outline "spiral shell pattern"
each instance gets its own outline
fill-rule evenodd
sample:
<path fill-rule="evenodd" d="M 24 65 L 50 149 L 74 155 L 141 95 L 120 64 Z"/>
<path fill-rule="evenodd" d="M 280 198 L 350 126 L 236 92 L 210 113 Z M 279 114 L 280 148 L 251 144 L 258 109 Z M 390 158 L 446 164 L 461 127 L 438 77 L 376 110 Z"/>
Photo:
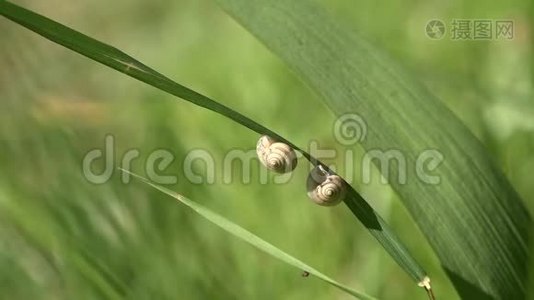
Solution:
<path fill-rule="evenodd" d="M 277 142 L 269 136 L 263 135 L 258 141 L 256 150 L 259 159 L 262 164 L 269 169 L 275 172 L 280 173 L 286 173 L 290 172 L 295 169 L 297 162 L 297 157 L 295 152 L 290 146 L 286 144 L 281 142 Z"/>
<path fill-rule="evenodd" d="M 310 173 L 307 180 L 307 189 L 309 198 L 317 204 L 323 206 L 333 206 L 339 204 L 345 197 L 347 193 L 347 189 L 345 181 L 340 176 L 328 174 L 328 173 L 318 166 L 313 169 Z"/>

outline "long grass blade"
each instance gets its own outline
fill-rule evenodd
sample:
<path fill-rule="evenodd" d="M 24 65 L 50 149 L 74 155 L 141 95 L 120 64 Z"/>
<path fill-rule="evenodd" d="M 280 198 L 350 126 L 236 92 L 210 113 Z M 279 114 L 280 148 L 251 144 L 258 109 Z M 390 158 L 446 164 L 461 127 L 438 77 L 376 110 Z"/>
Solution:
<path fill-rule="evenodd" d="M 154 188 L 172 197 L 212 223 L 218 226 L 227 232 L 244 241 L 258 249 L 304 272 L 306 272 L 322 280 L 359 299 L 366 300 L 372 300 L 377 298 L 372 297 L 361 292 L 356 291 L 345 285 L 340 283 L 303 262 L 262 239 L 254 234 L 211 210 L 179 194 L 159 185 L 153 183 L 147 179 L 141 176 L 123 169 L 120 169 L 124 172 L 128 173 Z"/>

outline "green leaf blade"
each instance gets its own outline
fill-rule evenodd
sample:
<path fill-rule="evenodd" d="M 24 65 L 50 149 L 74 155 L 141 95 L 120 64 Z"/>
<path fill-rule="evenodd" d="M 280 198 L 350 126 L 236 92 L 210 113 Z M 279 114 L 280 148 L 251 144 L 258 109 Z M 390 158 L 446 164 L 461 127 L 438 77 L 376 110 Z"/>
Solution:
<path fill-rule="evenodd" d="M 429 185 L 417 179 L 414 170 L 409 170 L 407 185 L 395 181 L 397 173 L 391 172 L 389 178 L 391 184 L 432 246 L 461 296 L 467 299 L 474 296 L 498 299 L 521 299 L 525 297 L 525 283 L 527 272 L 529 230 L 532 224 L 531 218 L 517 194 L 501 172 L 496 168 L 484 147 L 459 120 L 455 115 L 386 55 L 337 23 L 318 6 L 309 1 L 217 0 L 222 7 L 277 55 L 309 86 L 320 95 L 327 106 L 338 116 L 348 113 L 357 113 L 366 118 L 368 127 L 367 138 L 361 143 L 366 150 L 378 149 L 383 150 L 396 149 L 402 152 L 409 166 L 414 166 L 420 152 L 429 149 L 438 149 L 446 159 L 437 171 L 442 183 L 438 185 Z"/>

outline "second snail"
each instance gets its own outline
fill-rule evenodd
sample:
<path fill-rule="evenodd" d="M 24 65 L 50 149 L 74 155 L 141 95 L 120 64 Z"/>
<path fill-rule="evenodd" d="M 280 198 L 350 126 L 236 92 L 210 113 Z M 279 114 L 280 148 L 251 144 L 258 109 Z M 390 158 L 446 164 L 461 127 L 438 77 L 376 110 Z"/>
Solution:
<path fill-rule="evenodd" d="M 307 180 L 307 192 L 310 199 L 317 204 L 323 206 L 333 206 L 338 204 L 346 197 L 347 189 L 345 181 L 339 176 L 334 174 L 329 174 L 321 165 L 317 165 L 310 173 Z"/>

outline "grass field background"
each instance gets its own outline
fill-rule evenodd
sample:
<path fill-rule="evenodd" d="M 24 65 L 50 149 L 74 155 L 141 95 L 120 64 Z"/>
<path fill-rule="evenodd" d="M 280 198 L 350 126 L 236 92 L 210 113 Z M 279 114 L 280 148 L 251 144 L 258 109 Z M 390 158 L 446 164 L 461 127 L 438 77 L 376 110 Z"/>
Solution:
<path fill-rule="evenodd" d="M 117 170 L 107 184 L 95 185 L 83 178 L 82 159 L 93 148 L 103 149 L 106 134 L 115 136 L 115 166 L 119 166 L 123 153 L 135 147 L 142 155 L 133 162 L 133 170 L 144 175 L 146 158 L 154 149 L 168 149 L 177 158 L 166 172 L 178 176 L 178 183 L 169 187 L 209 207 L 342 282 L 383 299 L 426 299 L 426 294 L 418 288 L 359 223 L 344 205 L 326 209 L 311 204 L 305 193 L 306 167 L 298 167 L 288 185 L 258 184 L 258 165 L 253 165 L 253 183 L 224 183 L 222 165 L 225 154 L 232 149 L 254 149 L 258 135 L 220 116 L 170 96 L 62 48 L 4 19 L 0 19 L 0 170 L 0 298 L 7 299 L 259 299 L 346 299 L 350 297 L 315 279 L 302 277 L 301 273 L 231 237 L 162 194 L 134 181 L 124 185 Z M 486 145 L 530 209 L 534 209 L 534 115 L 531 4 L 527 1 L 456 1 L 450 2 L 394 1 L 386 6 L 374 1 L 321 1 L 338 20 L 389 52 L 444 101 Z M 54 0 L 16 2 L 123 50 L 176 81 L 208 95 L 305 146 L 315 139 L 323 147 L 344 151 L 332 135 L 334 116 L 282 63 L 211 1 L 79 1 L 66 3 Z M 429 246 L 390 188 L 377 180 L 365 185 L 356 171 L 354 185 L 388 221 L 429 274 L 439 300 L 458 298 Z M 427 38 L 424 29 L 427 21 L 437 18 L 449 25 L 453 19 L 513 19 L 516 34 L 513 40 L 479 41 L 451 41 L 449 36 L 437 41 Z M 194 184 L 185 179 L 182 169 L 184 157 L 193 149 L 206 149 L 216 160 L 215 184 Z M 200 163 L 194 167 L 201 173 L 204 169 Z"/>

